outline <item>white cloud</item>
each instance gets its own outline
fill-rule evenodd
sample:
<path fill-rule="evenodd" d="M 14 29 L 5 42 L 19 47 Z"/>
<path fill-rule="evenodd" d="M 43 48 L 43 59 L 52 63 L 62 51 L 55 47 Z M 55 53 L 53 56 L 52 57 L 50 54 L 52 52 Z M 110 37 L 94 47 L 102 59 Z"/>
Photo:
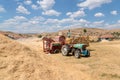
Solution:
<path fill-rule="evenodd" d="M 26 0 L 23 2 L 27 5 L 33 4 L 32 3 L 32 1 L 30 0 Z"/>
<path fill-rule="evenodd" d="M 42 16 L 39 16 L 31 18 L 28 22 L 32 23 L 33 24 L 37 24 L 41 22 L 45 21 L 45 18 L 41 17 Z"/>
<path fill-rule="evenodd" d="M 59 20 L 57 19 L 48 19 L 43 23 L 46 24 L 58 24 L 59 22 Z"/>
<path fill-rule="evenodd" d="M 72 15 L 72 12 L 67 12 L 66 15 L 68 16 Z"/>
<path fill-rule="evenodd" d="M 59 21 L 61 24 L 72 24 L 76 23 L 76 20 L 72 18 L 66 18 Z"/>
<path fill-rule="evenodd" d="M 30 13 L 24 6 L 20 5 L 16 8 L 16 9 L 18 13 L 26 14 L 30 14 Z"/>
<path fill-rule="evenodd" d="M 80 19 L 79 22 L 81 23 L 85 23 L 86 24 L 90 22 L 84 19 Z"/>
<path fill-rule="evenodd" d="M 99 20 L 101 21 L 90 22 L 92 23 L 88 26 L 90 27 L 97 28 L 101 28 L 105 29 L 106 27 L 107 26 L 108 26 L 106 22 L 103 20 Z"/>
<path fill-rule="evenodd" d="M 59 16 L 61 13 L 54 10 L 48 10 L 44 12 L 42 12 L 43 15 L 54 16 Z"/>
<path fill-rule="evenodd" d="M 117 15 L 119 13 L 115 10 L 110 12 L 112 15 Z"/>
<path fill-rule="evenodd" d="M 41 7 L 43 10 L 47 10 L 52 9 L 53 5 L 54 7 L 55 1 L 53 0 L 38 0 L 37 2 Z"/>
<path fill-rule="evenodd" d="M 48 26 L 49 26 L 48 29 L 49 32 L 51 30 L 52 31 L 56 30 L 54 31 L 60 30 L 61 26 L 59 25 L 61 25 L 60 20 L 56 19 L 48 19 L 43 23 L 44 27 L 45 25 Z"/>
<path fill-rule="evenodd" d="M 47 19 L 44 23 L 44 25 L 50 26 L 48 27 L 51 28 L 52 31 L 56 31 L 61 29 L 65 29 L 66 26 L 71 25 L 76 23 L 76 20 L 70 18 L 66 18 L 64 19 L 60 19 L 62 20 L 56 19 Z"/>
<path fill-rule="evenodd" d="M 99 24 L 103 24 L 104 22 L 104 20 L 100 20 L 102 21 L 96 21 L 92 23 L 98 25 Z"/>
<path fill-rule="evenodd" d="M 118 23 L 110 24 L 107 26 L 105 27 L 108 29 L 118 29 L 119 28 L 120 30 L 120 23 L 116 22 Z"/>
<path fill-rule="evenodd" d="M 66 29 L 75 28 L 88 27 L 90 26 L 88 25 L 92 24 L 88 21 L 84 19 L 81 19 L 77 20 L 73 18 L 67 18 L 59 21 L 62 22 L 61 25 L 62 27 L 60 28 Z M 65 24 L 66 24 L 66 25 L 65 26 Z M 63 26 L 64 26 L 64 27 L 63 28 Z"/>
<path fill-rule="evenodd" d="M 69 12 L 65 14 L 69 16 L 72 18 L 75 18 L 82 17 L 86 15 L 84 11 L 83 10 L 79 10 L 75 12 Z"/>
<path fill-rule="evenodd" d="M 116 21 L 119 23 L 120 23 L 120 20 Z"/>
<path fill-rule="evenodd" d="M 4 24 L 9 24 L 10 25 L 17 24 L 21 22 L 27 21 L 27 18 L 26 18 L 22 16 L 15 16 L 15 17 L 4 21 Z"/>
<path fill-rule="evenodd" d="M 99 7 L 103 4 L 109 3 L 113 1 L 111 0 L 86 0 L 83 2 L 78 4 L 78 6 L 84 8 L 93 9 L 97 7 Z"/>
<path fill-rule="evenodd" d="M 26 23 L 28 19 L 23 16 L 16 16 L 14 17 L 9 19 L 4 21 L 4 22 L 0 24 L 1 25 L 4 27 L 1 27 L 1 30 L 7 30 L 16 32 L 20 31 L 16 29 L 24 27 L 20 25 L 23 23 Z M 22 30 L 22 29 L 21 28 L 21 30 Z"/>
<path fill-rule="evenodd" d="M 36 10 L 40 8 L 38 6 L 33 4 L 31 7 L 32 7 L 32 9 Z"/>
<path fill-rule="evenodd" d="M 120 24 L 120 20 L 119 19 L 116 23 L 112 24 L 107 23 L 103 20 L 99 21 L 91 22 L 83 18 L 79 19 L 72 18 L 68 17 L 70 18 L 58 19 L 54 19 L 50 18 L 46 19 L 44 17 L 40 16 L 33 17 L 29 19 L 25 18 L 27 17 L 21 16 L 16 16 L 14 17 L 4 21 L 3 23 L 0 23 L 1 27 L 0 26 L 0 30 L 7 30 L 15 32 L 26 33 L 41 32 L 45 32 L 58 31 L 63 29 L 78 28 L 82 27 L 97 28 L 104 28 L 108 29 L 113 28 L 119 28 Z"/>
<path fill-rule="evenodd" d="M 99 12 L 94 15 L 96 17 L 103 17 L 105 15 L 103 13 Z"/>
<path fill-rule="evenodd" d="M 6 12 L 5 8 L 0 5 L 0 14 L 2 12 Z"/>
<path fill-rule="evenodd" d="M 1 31 L 2 30 L 8 30 L 16 32 L 24 32 L 22 33 L 26 32 L 30 33 L 35 32 L 44 32 L 48 31 L 46 32 L 56 31 L 64 29 L 66 29 L 74 27 L 74 28 L 78 27 L 82 27 L 86 26 L 90 24 L 87 20 L 84 19 L 76 20 L 73 18 L 65 18 L 60 20 L 58 19 L 49 19 L 51 18 L 47 19 L 43 18 L 45 17 L 37 16 L 30 19 L 28 19 L 23 16 L 16 16 L 12 18 L 5 21 L 2 24 L 0 23 L 1 26 L 5 26 L 1 28 L 0 26 Z"/>
<path fill-rule="evenodd" d="M 17 20 L 22 21 L 26 21 L 28 19 L 23 16 L 15 16 L 14 19 Z"/>
<path fill-rule="evenodd" d="M 14 17 L 4 21 L 5 22 L 1 23 L 0 24 L 2 27 L 0 27 L 1 30 L 7 30 L 15 32 L 25 33 L 29 33 L 30 31 L 30 33 L 35 32 L 43 32 L 45 28 L 46 31 L 45 27 L 43 27 L 44 25 L 43 24 L 45 20 L 46 19 L 40 16 L 37 16 L 30 19 L 25 18 L 27 17 L 21 16 L 16 16 Z"/>
<path fill-rule="evenodd" d="M 43 15 L 52 16 L 59 16 L 61 13 L 51 8 L 54 6 L 55 2 L 55 0 L 38 0 L 37 2 L 40 6 L 43 11 L 42 13 Z"/>

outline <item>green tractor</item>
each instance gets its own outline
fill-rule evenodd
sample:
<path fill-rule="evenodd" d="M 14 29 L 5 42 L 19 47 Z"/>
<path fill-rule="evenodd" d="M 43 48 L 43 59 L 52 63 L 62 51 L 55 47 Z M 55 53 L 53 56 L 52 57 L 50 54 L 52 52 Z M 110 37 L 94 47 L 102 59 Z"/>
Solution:
<path fill-rule="evenodd" d="M 67 44 L 62 46 L 61 51 L 63 56 L 68 56 L 71 52 L 73 56 L 74 55 L 76 58 L 80 58 L 82 56 L 89 57 L 90 55 L 90 54 L 89 50 L 86 49 L 87 45 L 83 44 Z"/>

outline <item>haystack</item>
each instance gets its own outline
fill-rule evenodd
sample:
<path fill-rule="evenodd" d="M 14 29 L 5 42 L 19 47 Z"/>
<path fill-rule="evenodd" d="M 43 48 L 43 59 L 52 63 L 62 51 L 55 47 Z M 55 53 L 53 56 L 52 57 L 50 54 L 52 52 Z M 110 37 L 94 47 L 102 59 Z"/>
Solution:
<path fill-rule="evenodd" d="M 62 76 L 58 77 L 60 76 L 55 77 L 55 75 L 58 75 L 59 71 L 60 73 L 59 69 L 56 71 L 53 70 L 55 69 L 51 69 L 50 60 L 46 57 L 41 54 L 40 56 L 36 51 L 32 50 L 28 47 L 21 44 L 6 37 L 2 35 L 0 35 L 0 80 L 56 80 Z"/>

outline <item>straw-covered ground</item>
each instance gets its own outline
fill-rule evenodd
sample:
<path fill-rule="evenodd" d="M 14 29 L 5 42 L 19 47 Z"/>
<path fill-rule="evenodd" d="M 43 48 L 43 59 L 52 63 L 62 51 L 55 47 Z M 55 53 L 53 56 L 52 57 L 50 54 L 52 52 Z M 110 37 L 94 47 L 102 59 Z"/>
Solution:
<path fill-rule="evenodd" d="M 77 59 L 73 56 L 67 56 L 69 57 L 64 56 L 63 57 L 61 53 L 55 54 L 45 54 L 42 50 L 42 42 L 41 40 L 36 38 L 24 39 L 19 40 L 15 41 L 5 37 L 6 36 L 0 35 L 0 80 L 120 80 L 120 41 L 103 42 L 95 43 L 91 43 L 89 48 L 88 46 L 88 50 L 89 49 L 91 53 L 91 57 L 86 58 L 84 57 L 79 58 L 81 59 Z"/>

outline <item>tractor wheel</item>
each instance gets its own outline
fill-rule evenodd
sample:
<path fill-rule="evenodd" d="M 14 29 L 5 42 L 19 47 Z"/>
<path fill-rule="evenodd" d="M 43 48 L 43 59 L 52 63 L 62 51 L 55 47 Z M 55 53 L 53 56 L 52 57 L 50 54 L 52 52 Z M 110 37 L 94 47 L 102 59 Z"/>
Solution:
<path fill-rule="evenodd" d="M 62 55 L 64 56 L 68 56 L 70 51 L 70 49 L 69 45 L 63 45 L 61 49 Z"/>
<path fill-rule="evenodd" d="M 76 49 L 74 53 L 74 55 L 76 58 L 80 58 L 81 56 L 81 51 L 78 49 Z"/>
<path fill-rule="evenodd" d="M 58 49 L 54 50 L 53 54 L 54 53 L 59 53 L 60 51 L 61 50 Z"/>

